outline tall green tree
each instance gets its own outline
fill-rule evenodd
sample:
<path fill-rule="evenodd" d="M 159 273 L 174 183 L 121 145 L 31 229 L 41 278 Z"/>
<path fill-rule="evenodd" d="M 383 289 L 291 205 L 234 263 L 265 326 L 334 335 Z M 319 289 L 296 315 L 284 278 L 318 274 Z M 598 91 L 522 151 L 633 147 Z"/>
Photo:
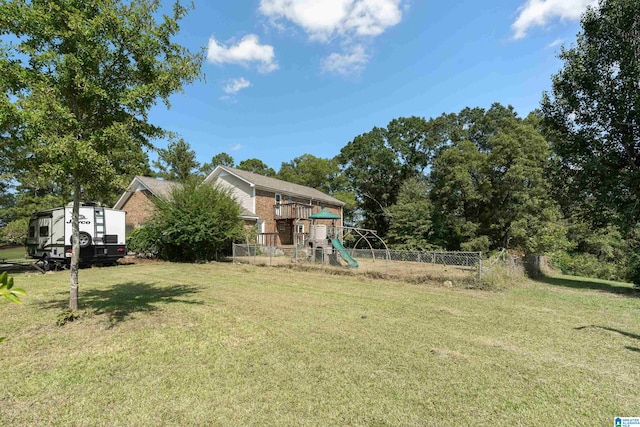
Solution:
<path fill-rule="evenodd" d="M 435 157 L 430 176 L 432 184 L 431 198 L 434 204 L 434 239 L 437 244 L 452 249 L 486 250 L 492 248 L 519 248 L 529 253 L 540 253 L 564 247 L 566 243 L 566 229 L 559 207 L 551 196 L 551 185 L 546 173 L 550 155 L 549 144 L 535 126 L 536 122 L 528 118 L 523 120 L 515 116 L 510 108 L 495 104 L 489 109 L 466 109 L 461 112 L 450 134 L 451 143 L 443 147 Z"/>
<path fill-rule="evenodd" d="M 10 147 L 16 170 L 36 171 L 54 182 L 69 184 L 73 195 L 73 244 L 70 273 L 70 294 L 69 309 L 73 311 L 78 309 L 79 221 L 78 214 L 81 199 L 93 199 L 106 192 L 118 191 L 126 186 L 125 178 L 131 170 L 131 159 L 140 157 L 144 148 L 149 148 L 151 139 L 165 137 L 163 129 L 147 122 L 148 112 L 161 98 L 169 107 L 169 97 L 199 77 L 203 53 L 192 53 L 172 40 L 180 29 L 179 22 L 189 10 L 178 3 L 174 3 L 172 15 L 159 16 L 161 5 L 158 0 L 134 0 L 126 2 L 110 0 L 0 0 L 0 35 L 14 38 L 3 37 L 0 49 L 0 73 L 3 92 L 2 108 L 15 120 L 3 121 L 5 140 Z"/>
<path fill-rule="evenodd" d="M 624 228 L 640 221 L 640 2 L 629 0 L 600 0 L 598 6 L 588 8 L 581 20 L 582 30 L 578 35 L 576 45 L 562 49 L 559 57 L 563 62 L 563 68 L 553 77 L 551 93 L 544 93 L 542 101 L 542 112 L 548 136 L 553 145 L 564 186 L 574 206 L 579 205 L 588 218 L 605 226 L 612 219 Z"/>
<path fill-rule="evenodd" d="M 235 161 L 232 156 L 225 152 L 221 152 L 213 156 L 210 162 L 203 164 L 200 170 L 205 176 L 209 175 L 216 167 L 220 165 L 230 167 L 234 167 Z"/>
<path fill-rule="evenodd" d="M 196 153 L 191 148 L 189 143 L 180 138 L 169 143 L 166 149 L 158 149 L 158 160 L 154 161 L 153 165 L 158 171 L 158 176 L 164 179 L 172 181 L 183 182 L 192 176 L 197 174 L 200 167 L 200 163 L 196 161 Z"/>
<path fill-rule="evenodd" d="M 314 188 L 324 192 L 336 198 L 345 203 L 343 210 L 343 218 L 346 223 L 352 224 L 354 221 L 353 216 L 357 205 L 354 192 L 352 191 L 347 178 L 340 169 L 339 162 L 337 158 L 330 159 L 317 157 L 310 154 L 304 154 L 288 162 L 283 162 L 277 176 L 280 179 L 290 182 Z"/>
<path fill-rule="evenodd" d="M 397 249 L 418 249 L 423 250 L 434 249 L 431 237 L 433 233 L 432 222 L 432 204 L 429 195 L 429 186 L 426 178 L 410 178 L 404 182 L 400 189 L 397 203 L 389 208 L 387 214 L 390 221 L 390 226 L 388 234 L 388 243 Z"/>
<path fill-rule="evenodd" d="M 393 151 L 387 144 L 386 131 L 381 128 L 374 128 L 370 132 L 360 135 L 343 147 L 337 158 L 343 167 L 343 172 L 352 186 L 352 190 L 355 192 L 359 207 L 364 215 L 364 227 L 377 230 L 381 236 L 385 236 L 388 230 L 389 222 L 385 211 L 396 203 L 399 189 L 403 181 L 401 164 Z"/>
<path fill-rule="evenodd" d="M 413 116 L 407 118 L 403 117 L 392 120 L 385 128 L 376 127 L 370 131 L 357 137 L 343 148 L 337 158 L 343 169 L 343 175 L 351 185 L 351 189 L 355 194 L 358 205 L 363 214 L 365 227 L 376 229 L 381 236 L 386 235 L 389 227 L 389 221 L 385 212 L 396 203 L 400 188 L 406 179 L 423 175 L 437 149 L 443 142 L 449 140 L 446 136 L 450 121 L 449 116 L 427 121 L 423 118 Z"/>
<path fill-rule="evenodd" d="M 430 175 L 432 187 L 430 194 L 434 206 L 433 211 L 434 232 L 433 241 L 436 245 L 450 249 L 459 249 L 463 243 L 476 239 L 482 236 L 480 229 L 480 217 L 483 212 L 483 207 L 488 205 L 490 196 L 490 186 L 485 175 L 486 161 L 487 154 L 481 152 L 473 142 L 466 140 L 458 141 L 438 152 L 434 160 Z"/>
<path fill-rule="evenodd" d="M 245 170 L 251 172 L 269 177 L 275 177 L 276 173 L 274 169 L 270 167 L 261 160 L 256 158 L 252 158 L 241 161 L 237 166 L 238 169 Z"/>
<path fill-rule="evenodd" d="M 340 176 L 340 170 L 337 160 L 331 159 L 320 158 L 310 154 L 304 154 L 288 162 L 283 162 L 278 173 L 278 178 L 286 181 L 303 185 L 317 189 L 326 193 L 331 194 L 335 191 L 340 189 L 338 180 Z"/>
<path fill-rule="evenodd" d="M 6 224 L 6 221 L 3 217 L 1 212 L 14 205 L 15 203 L 15 197 L 12 191 L 12 186 L 10 180 L 11 179 L 9 174 L 4 174 L 0 173 L 0 227 L 4 224 Z"/>

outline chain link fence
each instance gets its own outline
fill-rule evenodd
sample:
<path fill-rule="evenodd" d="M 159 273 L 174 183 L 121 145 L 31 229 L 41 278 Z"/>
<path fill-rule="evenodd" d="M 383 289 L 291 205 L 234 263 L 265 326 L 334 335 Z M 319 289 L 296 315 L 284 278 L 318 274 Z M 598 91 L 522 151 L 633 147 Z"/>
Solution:
<path fill-rule="evenodd" d="M 358 262 L 357 272 L 375 272 L 397 277 L 407 277 L 441 279 L 448 279 L 472 277 L 482 280 L 482 254 L 478 252 L 407 251 L 401 250 L 370 249 L 348 249 L 349 254 Z M 346 268 L 346 263 L 335 256 L 333 249 L 319 250 L 314 254 L 310 248 L 262 246 L 258 245 L 233 244 L 233 262 L 271 266 L 295 263 L 300 264 L 317 264 L 327 268 Z"/>

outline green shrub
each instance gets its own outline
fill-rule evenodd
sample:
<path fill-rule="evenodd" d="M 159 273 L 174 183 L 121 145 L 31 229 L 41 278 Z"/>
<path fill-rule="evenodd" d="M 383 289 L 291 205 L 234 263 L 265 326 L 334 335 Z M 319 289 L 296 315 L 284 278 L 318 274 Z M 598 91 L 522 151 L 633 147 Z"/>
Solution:
<path fill-rule="evenodd" d="M 640 289 L 640 264 L 634 266 L 630 272 L 630 279 L 629 279 L 633 284 L 635 289 Z"/>
<path fill-rule="evenodd" d="M 154 225 L 148 225 L 136 229 L 131 232 L 127 238 L 126 243 L 128 250 L 134 252 L 140 256 L 148 258 L 156 258 L 159 249 L 158 246 L 160 235 L 158 228 Z"/>
<path fill-rule="evenodd" d="M 624 264 L 624 259 L 617 262 L 605 261 L 600 259 L 595 255 L 587 253 L 578 253 L 571 256 L 565 252 L 556 252 L 549 257 L 554 267 L 558 269 L 564 274 L 608 280 L 616 280 L 620 281 L 627 280 L 627 270 Z"/>
<path fill-rule="evenodd" d="M 627 258 L 627 277 L 629 281 L 633 283 L 635 288 L 640 288 L 640 223 L 633 225 L 630 229 L 627 236 L 627 251 L 629 254 Z"/>
<path fill-rule="evenodd" d="M 243 238 L 243 222 L 240 216 L 240 208 L 228 192 L 221 188 L 210 184 L 200 182 L 194 179 L 186 182 L 180 187 L 176 187 L 167 199 L 158 199 L 151 226 L 157 230 L 158 240 L 158 257 L 166 260 L 185 262 L 197 262 L 213 260 L 220 256 L 230 253 L 232 241 Z"/>

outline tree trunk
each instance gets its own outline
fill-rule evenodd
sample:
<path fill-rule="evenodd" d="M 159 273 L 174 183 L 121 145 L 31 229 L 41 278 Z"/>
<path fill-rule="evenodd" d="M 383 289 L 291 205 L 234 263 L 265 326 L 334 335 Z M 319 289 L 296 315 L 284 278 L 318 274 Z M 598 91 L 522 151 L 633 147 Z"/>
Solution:
<path fill-rule="evenodd" d="M 78 276 L 79 270 L 80 249 L 79 238 L 79 217 L 80 195 L 80 185 L 76 184 L 74 190 L 74 195 L 72 213 L 72 255 L 70 265 L 70 291 L 69 310 L 73 312 L 78 309 L 78 290 L 79 280 Z"/>

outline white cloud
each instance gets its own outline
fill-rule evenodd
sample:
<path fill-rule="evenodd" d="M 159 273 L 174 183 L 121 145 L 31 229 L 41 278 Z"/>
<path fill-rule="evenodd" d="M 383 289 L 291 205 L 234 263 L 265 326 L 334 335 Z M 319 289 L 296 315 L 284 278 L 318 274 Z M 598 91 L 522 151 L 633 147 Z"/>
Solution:
<path fill-rule="evenodd" d="M 287 20 L 303 28 L 311 39 L 327 42 L 336 36 L 357 37 L 374 37 L 383 33 L 386 29 L 399 23 L 402 17 L 401 4 L 403 0 L 261 0 L 259 10 L 264 15 L 271 19 L 273 23 L 281 28 L 280 20 Z"/>
<path fill-rule="evenodd" d="M 238 151 L 242 149 L 243 147 L 243 146 L 239 144 L 236 144 L 229 147 L 230 151 Z"/>
<path fill-rule="evenodd" d="M 361 72 L 368 62 L 370 57 L 365 51 L 365 47 L 370 41 L 401 21 L 403 10 L 407 10 L 409 0 L 260 0 L 259 12 L 269 18 L 272 25 L 282 31 L 286 29 L 285 24 L 289 23 L 302 28 L 311 40 L 329 44 L 338 38 L 343 50 L 343 53 L 332 53 L 321 61 L 323 71 L 344 75 Z"/>
<path fill-rule="evenodd" d="M 364 68 L 369 61 L 369 57 L 365 52 L 364 46 L 356 45 L 348 52 L 344 54 L 333 53 L 331 54 L 323 60 L 322 67 L 323 71 L 336 74 L 342 75 L 359 74 Z"/>
<path fill-rule="evenodd" d="M 241 64 L 247 66 L 252 63 L 259 63 L 258 70 L 265 73 L 271 72 L 279 68 L 276 60 L 273 46 L 260 44 L 258 36 L 253 34 L 244 36 L 237 44 L 228 47 L 223 44 L 217 42 L 213 37 L 209 39 L 208 47 L 207 60 L 211 62 L 219 64 L 230 63 Z"/>
<path fill-rule="evenodd" d="M 547 44 L 546 48 L 550 49 L 561 45 L 564 41 L 564 39 L 560 38 L 558 38 L 552 42 L 548 44 Z"/>
<path fill-rule="evenodd" d="M 529 29 L 536 26 L 544 26 L 553 19 L 570 20 L 578 20 L 588 6 L 597 6 L 597 0 L 528 0 L 519 9 L 519 14 L 512 26 L 515 39 L 520 39 L 525 37 Z"/>
<path fill-rule="evenodd" d="M 251 85 L 250 81 L 249 81 L 243 77 L 239 77 L 241 78 L 233 79 L 227 82 L 223 89 L 225 93 L 230 94 L 235 94 L 241 90 L 250 87 Z"/>

